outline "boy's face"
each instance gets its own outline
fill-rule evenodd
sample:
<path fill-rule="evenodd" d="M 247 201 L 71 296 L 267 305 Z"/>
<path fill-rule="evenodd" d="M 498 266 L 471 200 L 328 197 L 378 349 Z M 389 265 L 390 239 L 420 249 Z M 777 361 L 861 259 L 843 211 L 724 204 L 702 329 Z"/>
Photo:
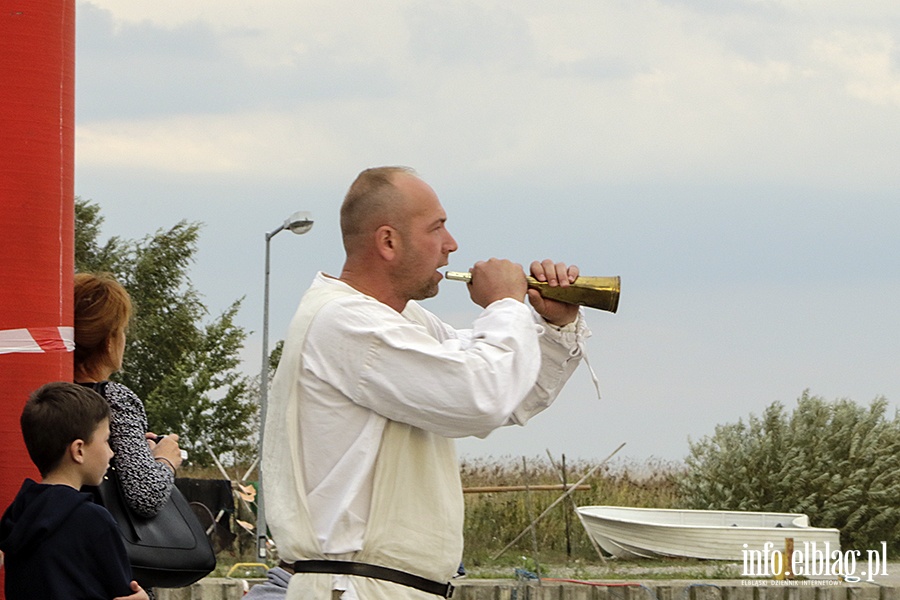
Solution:
<path fill-rule="evenodd" d="M 84 460 L 87 481 L 85 483 L 91 485 L 99 485 L 102 481 L 108 469 L 109 462 L 113 455 L 113 451 L 109 448 L 109 420 L 105 419 L 98 424 L 89 441 L 83 446 Z"/>

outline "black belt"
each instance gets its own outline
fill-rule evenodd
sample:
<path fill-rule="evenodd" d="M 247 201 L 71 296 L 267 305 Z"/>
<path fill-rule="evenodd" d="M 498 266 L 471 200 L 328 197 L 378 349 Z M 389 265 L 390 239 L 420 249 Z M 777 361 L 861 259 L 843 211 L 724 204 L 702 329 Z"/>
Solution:
<path fill-rule="evenodd" d="M 406 572 L 386 567 L 364 563 L 345 561 L 321 560 L 301 560 L 293 563 L 281 562 L 281 568 L 296 573 L 315 573 L 353 575 L 383 580 L 411 587 L 427 593 L 451 599 L 454 588 L 450 583 L 443 583 L 431 580 Z"/>

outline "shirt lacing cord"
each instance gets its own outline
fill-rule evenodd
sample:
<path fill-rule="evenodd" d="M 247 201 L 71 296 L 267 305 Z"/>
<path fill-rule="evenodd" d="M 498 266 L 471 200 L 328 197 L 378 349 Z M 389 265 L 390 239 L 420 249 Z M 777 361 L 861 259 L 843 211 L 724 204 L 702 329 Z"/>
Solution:
<path fill-rule="evenodd" d="M 584 343 L 586 326 L 582 312 L 580 310 L 575 320 L 563 326 L 560 326 L 547 322 L 546 326 L 561 335 L 569 334 L 576 336 L 577 348 L 572 350 L 573 357 L 579 350 L 590 373 L 592 381 L 596 390 L 598 399 L 602 399 L 600 388 L 599 380 L 589 361 L 586 344 Z"/>
<path fill-rule="evenodd" d="M 587 352 L 585 347 L 583 350 L 583 358 L 586 366 L 587 366 L 591 376 L 594 386 L 596 390 L 598 399 L 602 400 L 600 389 L 599 380 L 595 372 L 590 364 Z"/>

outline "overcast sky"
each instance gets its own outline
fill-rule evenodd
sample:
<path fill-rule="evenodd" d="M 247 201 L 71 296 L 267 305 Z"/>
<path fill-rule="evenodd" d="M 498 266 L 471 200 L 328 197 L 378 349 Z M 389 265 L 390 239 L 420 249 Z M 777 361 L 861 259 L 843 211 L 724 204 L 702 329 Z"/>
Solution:
<path fill-rule="evenodd" d="M 281 339 L 298 301 L 317 269 L 337 275 L 343 262 L 337 214 L 344 192 L 360 169 L 396 163 L 415 167 L 439 194 L 460 247 L 450 267 L 465 271 L 474 261 L 498 255 L 522 263 L 548 257 L 578 264 L 586 275 L 621 275 L 622 293 L 617 315 L 589 310 L 589 359 L 601 382 L 601 400 L 582 365 L 556 404 L 526 426 L 459 443 L 463 456 L 544 456 L 545 451 L 586 459 L 601 459 L 625 441 L 624 458 L 682 460 L 693 440 L 779 401 L 791 408 L 805 389 L 827 399 L 850 398 L 864 405 L 882 395 L 896 408 L 900 399 L 900 7 L 896 0 L 855 3 L 832 0 L 367 1 L 95 0 L 77 3 L 76 194 L 99 203 L 106 220 L 103 234 L 138 238 L 184 219 L 205 223 L 191 279 L 215 314 L 244 296 L 239 323 L 251 331 L 244 359 L 248 373 L 260 370 L 265 236 L 295 210 L 312 211 L 316 226 L 303 237 L 285 232 L 272 239 L 271 342 Z M 462 283 L 444 282 L 441 294 L 424 305 L 455 326 L 465 327 L 477 313 Z"/>

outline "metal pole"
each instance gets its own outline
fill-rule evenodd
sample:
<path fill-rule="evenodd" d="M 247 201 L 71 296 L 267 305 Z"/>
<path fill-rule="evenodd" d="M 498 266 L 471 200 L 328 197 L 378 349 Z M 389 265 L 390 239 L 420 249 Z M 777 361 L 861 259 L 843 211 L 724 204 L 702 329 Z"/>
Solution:
<path fill-rule="evenodd" d="M 262 480 L 263 476 L 262 455 L 267 406 L 269 362 L 268 345 L 269 311 L 270 246 L 270 239 L 284 229 L 284 224 L 275 230 L 265 235 L 265 267 L 264 300 L 263 335 L 262 348 L 262 361 L 260 379 L 260 419 L 259 452 L 260 461 L 258 466 L 259 486 L 257 493 L 257 557 L 264 560 L 267 556 L 267 529 L 265 515 Z"/>

